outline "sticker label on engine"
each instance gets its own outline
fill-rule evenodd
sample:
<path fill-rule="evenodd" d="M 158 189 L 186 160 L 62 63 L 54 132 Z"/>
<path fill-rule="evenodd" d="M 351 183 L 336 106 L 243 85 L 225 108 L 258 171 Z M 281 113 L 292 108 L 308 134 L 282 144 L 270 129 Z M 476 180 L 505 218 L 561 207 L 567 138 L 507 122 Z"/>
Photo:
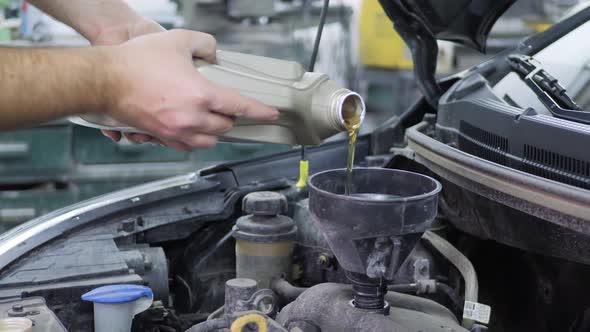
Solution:
<path fill-rule="evenodd" d="M 463 318 L 473 320 L 484 324 L 488 324 L 490 319 L 491 313 L 491 307 L 487 305 L 475 302 L 465 301 L 464 309 L 463 314 Z"/>

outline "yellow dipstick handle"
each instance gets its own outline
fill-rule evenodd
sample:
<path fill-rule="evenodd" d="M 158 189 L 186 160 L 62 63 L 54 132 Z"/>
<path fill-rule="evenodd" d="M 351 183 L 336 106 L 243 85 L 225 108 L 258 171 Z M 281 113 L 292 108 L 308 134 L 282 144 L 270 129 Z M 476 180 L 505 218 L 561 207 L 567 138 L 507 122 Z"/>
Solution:
<path fill-rule="evenodd" d="M 301 160 L 300 163 L 300 167 L 299 171 L 300 171 L 299 179 L 295 186 L 298 188 L 305 188 L 307 184 L 306 183 L 308 177 L 309 169 L 309 162 L 306 160 Z"/>
<path fill-rule="evenodd" d="M 267 321 L 264 316 L 257 314 L 249 314 L 241 317 L 235 320 L 231 325 L 230 332 L 242 332 L 242 329 L 247 325 L 253 323 L 257 325 L 258 332 L 268 332 Z"/>

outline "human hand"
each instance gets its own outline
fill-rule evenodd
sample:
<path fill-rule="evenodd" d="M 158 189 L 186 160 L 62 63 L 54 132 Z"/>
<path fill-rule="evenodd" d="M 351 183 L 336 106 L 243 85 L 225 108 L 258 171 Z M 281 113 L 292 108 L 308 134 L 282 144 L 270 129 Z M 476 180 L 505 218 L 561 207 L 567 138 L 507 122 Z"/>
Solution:
<path fill-rule="evenodd" d="M 104 28 L 90 40 L 92 44 L 97 46 L 104 45 L 117 45 L 139 36 L 152 33 L 162 32 L 166 30 L 154 21 L 138 16 L 133 19 L 125 22 L 121 25 L 115 25 Z M 139 133 L 122 133 L 117 131 L 107 130 L 102 130 L 102 133 L 116 142 L 120 141 L 123 135 L 129 141 L 137 144 L 149 142 L 161 144 L 162 143 L 150 135 Z"/>
<path fill-rule="evenodd" d="M 207 34 L 184 30 L 173 30 L 137 37 L 120 45 L 104 48 L 110 60 L 108 67 L 114 85 L 108 90 L 111 97 L 110 107 L 105 110 L 106 114 L 121 122 L 152 134 L 165 144 L 181 150 L 211 147 L 215 145 L 219 136 L 230 130 L 236 117 L 244 117 L 256 120 L 271 121 L 278 118 L 278 111 L 255 100 L 240 95 L 237 91 L 220 86 L 204 78 L 194 67 L 192 58 L 200 58 L 215 63 L 216 44 L 215 39 Z"/>

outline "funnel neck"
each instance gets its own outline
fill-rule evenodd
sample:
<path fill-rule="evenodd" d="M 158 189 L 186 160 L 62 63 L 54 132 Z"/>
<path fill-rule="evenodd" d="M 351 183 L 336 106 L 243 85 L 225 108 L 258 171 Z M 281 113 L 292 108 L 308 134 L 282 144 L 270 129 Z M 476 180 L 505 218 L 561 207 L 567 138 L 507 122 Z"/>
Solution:
<path fill-rule="evenodd" d="M 389 314 L 390 306 L 385 300 L 385 296 L 387 293 L 387 284 L 385 280 L 376 279 L 372 279 L 365 275 L 351 272 L 346 272 L 346 275 L 352 285 L 353 299 L 351 303 L 356 309 L 366 310 L 387 315 Z"/>

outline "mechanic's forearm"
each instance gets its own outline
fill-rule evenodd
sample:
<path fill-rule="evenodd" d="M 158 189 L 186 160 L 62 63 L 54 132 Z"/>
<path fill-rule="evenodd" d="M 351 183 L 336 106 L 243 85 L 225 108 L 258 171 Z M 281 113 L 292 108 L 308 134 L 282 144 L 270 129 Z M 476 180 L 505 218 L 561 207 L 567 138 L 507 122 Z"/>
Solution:
<path fill-rule="evenodd" d="M 87 112 L 101 112 L 113 107 L 113 102 L 117 89 L 114 79 L 110 58 L 105 48 L 98 47 L 92 48 L 68 49 L 24 49 L 0 48 L 0 130 L 7 130 L 20 128 L 33 125 L 71 115 Z"/>
<path fill-rule="evenodd" d="M 92 42 L 98 39 L 110 29 L 114 29 L 139 19 L 141 17 L 122 0 L 29 0 L 29 2 L 58 20 L 73 28 L 86 38 Z"/>

